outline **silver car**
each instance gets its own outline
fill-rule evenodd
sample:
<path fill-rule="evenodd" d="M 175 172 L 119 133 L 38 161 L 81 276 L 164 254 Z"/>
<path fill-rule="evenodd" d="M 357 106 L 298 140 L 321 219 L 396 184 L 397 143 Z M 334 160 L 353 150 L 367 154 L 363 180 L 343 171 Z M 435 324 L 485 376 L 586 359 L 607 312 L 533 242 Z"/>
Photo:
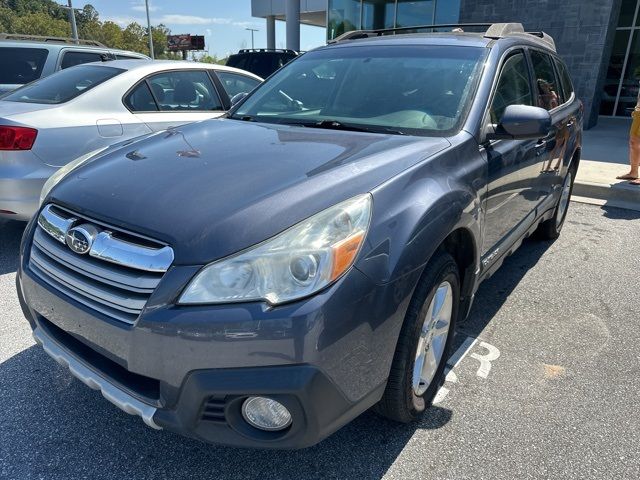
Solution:
<path fill-rule="evenodd" d="M 133 60 L 119 60 L 110 62 L 79 65 L 53 74 L 0 97 L 0 217 L 27 221 L 38 208 L 40 192 L 45 181 L 59 168 L 77 158 L 126 140 L 187 123 L 221 116 L 231 106 L 231 98 L 250 91 L 261 82 L 261 78 L 248 72 L 224 66 L 201 63 Z"/>

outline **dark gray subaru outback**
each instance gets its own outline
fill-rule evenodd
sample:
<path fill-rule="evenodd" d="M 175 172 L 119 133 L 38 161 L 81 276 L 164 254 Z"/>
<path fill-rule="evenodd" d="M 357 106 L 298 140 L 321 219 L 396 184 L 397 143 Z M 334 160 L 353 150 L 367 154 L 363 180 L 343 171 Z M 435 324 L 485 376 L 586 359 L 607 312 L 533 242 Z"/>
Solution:
<path fill-rule="evenodd" d="M 51 180 L 44 190 L 41 209 L 24 234 L 17 282 L 24 312 L 45 351 L 120 408 L 141 417 L 150 427 L 175 431 L 207 441 L 239 446 L 297 448 L 315 444 L 373 405 L 382 414 L 404 423 L 418 418 L 431 403 L 442 381 L 456 323 L 468 314 L 476 289 L 530 233 L 549 239 L 557 237 L 563 224 L 580 155 L 583 109 L 550 37 L 525 33 L 520 24 L 500 24 L 480 34 L 462 33 L 382 35 L 395 32 L 352 32 L 335 43 L 298 57 L 237 104 L 228 117 L 172 129 L 77 160 Z"/>

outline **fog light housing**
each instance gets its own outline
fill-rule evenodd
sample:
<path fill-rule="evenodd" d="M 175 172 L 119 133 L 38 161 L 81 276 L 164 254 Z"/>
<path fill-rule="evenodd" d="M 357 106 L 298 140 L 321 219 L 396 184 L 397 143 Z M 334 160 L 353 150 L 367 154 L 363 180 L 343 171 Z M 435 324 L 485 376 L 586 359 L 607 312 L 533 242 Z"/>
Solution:
<path fill-rule="evenodd" d="M 252 426 L 258 429 L 268 431 L 279 431 L 285 429 L 291 424 L 292 420 L 291 414 L 285 406 L 275 400 L 264 397 L 249 397 L 244 402 L 242 406 L 242 414 L 244 419 Z"/>

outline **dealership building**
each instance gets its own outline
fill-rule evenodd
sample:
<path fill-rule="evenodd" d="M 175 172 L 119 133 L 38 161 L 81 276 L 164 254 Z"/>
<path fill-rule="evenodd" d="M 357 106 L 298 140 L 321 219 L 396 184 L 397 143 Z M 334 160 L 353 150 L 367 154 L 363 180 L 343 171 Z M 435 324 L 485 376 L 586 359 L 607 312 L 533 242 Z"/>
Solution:
<path fill-rule="evenodd" d="M 425 25 L 461 23 L 521 22 L 528 31 L 544 31 L 554 37 L 558 52 L 568 63 L 578 94 L 585 106 L 585 126 L 592 127 L 597 123 L 599 116 L 612 117 L 628 117 L 636 102 L 640 73 L 640 0 L 374 0 L 252 0 L 252 16 L 266 19 L 267 46 L 275 49 L 275 21 L 280 20 L 286 22 L 287 48 L 300 49 L 300 23 L 326 27 L 328 41 L 347 31 L 358 29 L 376 29 Z"/>

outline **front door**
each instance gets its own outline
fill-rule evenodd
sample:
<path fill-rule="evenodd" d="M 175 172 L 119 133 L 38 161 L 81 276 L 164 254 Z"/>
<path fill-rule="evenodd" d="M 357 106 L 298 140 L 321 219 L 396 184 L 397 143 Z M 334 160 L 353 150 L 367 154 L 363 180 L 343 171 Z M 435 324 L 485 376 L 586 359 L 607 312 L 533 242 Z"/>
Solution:
<path fill-rule="evenodd" d="M 548 138 L 537 140 L 493 140 L 482 145 L 488 164 L 488 185 L 484 207 L 485 217 L 483 246 L 482 253 L 490 256 L 498 252 L 500 241 L 524 221 L 536 207 L 542 197 L 540 177 L 544 164 L 548 157 Z M 524 51 L 517 50 L 508 56 L 503 63 L 489 112 L 489 122 L 494 125 L 498 124 L 507 106 L 512 105 L 536 105 L 533 93 L 529 64 Z"/>

